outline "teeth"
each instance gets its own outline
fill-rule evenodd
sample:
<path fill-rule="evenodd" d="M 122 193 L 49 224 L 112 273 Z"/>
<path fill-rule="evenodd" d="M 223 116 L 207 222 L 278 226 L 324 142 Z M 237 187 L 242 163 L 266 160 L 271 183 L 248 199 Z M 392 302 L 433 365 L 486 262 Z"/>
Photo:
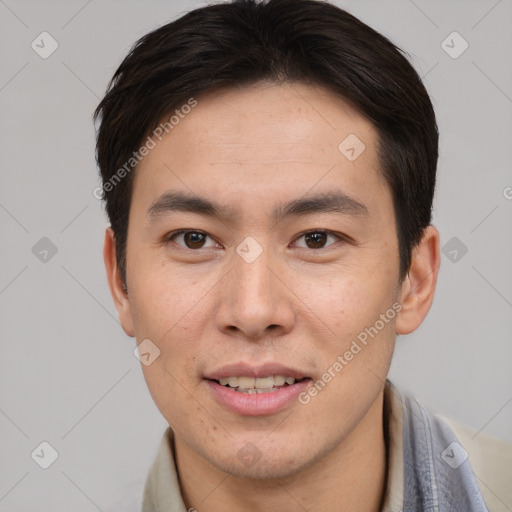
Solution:
<path fill-rule="evenodd" d="M 277 387 L 282 386 L 286 383 L 286 384 L 290 385 L 295 383 L 296 379 L 292 377 L 276 376 L 272 376 L 256 378 L 242 376 L 244 377 L 227 377 L 219 379 L 219 383 L 224 386 L 227 385 L 232 388 L 238 388 L 239 391 L 254 392 L 263 392 L 274 391 Z"/>
<path fill-rule="evenodd" d="M 275 376 L 273 377 L 274 381 L 274 385 L 277 386 L 282 386 L 285 384 L 286 378 L 282 376 Z"/>
<path fill-rule="evenodd" d="M 255 381 L 255 388 L 260 389 L 272 388 L 274 384 L 274 378 L 272 377 L 266 377 L 264 378 L 256 378 Z M 240 382 L 239 387 L 245 388 L 245 386 L 243 386 Z"/>
<path fill-rule="evenodd" d="M 260 379 L 256 379 L 251 377 L 238 377 L 238 386 L 239 388 L 248 389 L 252 389 L 256 387 L 255 385 L 255 381 Z"/>
<path fill-rule="evenodd" d="M 238 388 L 237 390 L 238 392 L 242 392 L 248 394 L 256 394 L 272 392 L 280 390 L 277 388 L 271 387 L 273 388 L 263 389 L 254 389 L 256 388 L 250 389 L 246 389 Z"/>

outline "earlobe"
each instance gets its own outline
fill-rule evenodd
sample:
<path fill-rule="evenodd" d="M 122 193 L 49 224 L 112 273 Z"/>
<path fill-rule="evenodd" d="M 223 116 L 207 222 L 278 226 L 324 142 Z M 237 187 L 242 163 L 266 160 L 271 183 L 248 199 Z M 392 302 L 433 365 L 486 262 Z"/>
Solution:
<path fill-rule="evenodd" d="M 421 242 L 412 250 L 411 264 L 408 274 L 404 280 L 400 294 L 400 301 L 402 308 L 398 315 L 395 327 L 397 334 L 408 334 L 417 329 L 424 319 L 429 311 L 433 301 L 440 263 L 440 250 L 439 231 L 431 225 L 425 229 Z"/>
<path fill-rule="evenodd" d="M 120 272 L 117 263 L 115 238 L 113 230 L 108 226 L 105 232 L 104 247 L 103 254 L 106 272 L 110 290 L 123 329 L 127 335 L 133 337 L 134 333 L 132 318 L 128 295 L 124 288 Z"/>

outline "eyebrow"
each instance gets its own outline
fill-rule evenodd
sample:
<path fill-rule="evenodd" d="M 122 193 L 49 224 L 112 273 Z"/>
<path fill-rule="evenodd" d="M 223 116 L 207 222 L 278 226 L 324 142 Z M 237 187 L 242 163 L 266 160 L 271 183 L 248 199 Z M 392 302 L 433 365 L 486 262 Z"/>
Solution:
<path fill-rule="evenodd" d="M 332 212 L 355 216 L 368 216 L 368 209 L 363 203 L 340 191 L 331 191 L 297 199 L 275 208 L 271 214 L 273 221 L 278 222 L 286 217 L 303 216 L 315 213 L 325 213 Z M 230 207 L 219 204 L 206 198 L 178 191 L 165 192 L 150 206 L 146 213 L 151 220 L 156 220 L 160 217 L 175 212 L 189 212 L 210 217 L 216 217 L 228 220 L 235 218 L 237 212 Z"/>

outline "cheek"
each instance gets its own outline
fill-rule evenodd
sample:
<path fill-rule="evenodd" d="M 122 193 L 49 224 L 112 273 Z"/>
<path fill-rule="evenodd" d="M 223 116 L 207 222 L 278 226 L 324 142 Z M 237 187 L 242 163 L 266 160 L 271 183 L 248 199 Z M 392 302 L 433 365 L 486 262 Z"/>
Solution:
<path fill-rule="evenodd" d="M 166 362 L 160 356 L 152 365 L 143 367 L 143 373 L 146 384 L 154 403 L 162 415 L 174 429 L 180 432 L 186 432 L 186 426 L 198 422 L 196 407 L 196 403 L 191 397 L 193 394 L 193 390 L 188 384 L 184 387 L 181 383 L 185 379 L 173 368 L 169 368 Z"/>
<path fill-rule="evenodd" d="M 317 314 L 320 321 L 324 321 L 334 332 L 349 333 L 358 328 L 364 328 L 369 322 L 373 323 L 391 304 L 393 296 L 392 289 L 389 282 L 385 277 L 377 275 L 373 272 L 364 272 L 359 275 L 345 273 L 341 273 L 336 278 L 336 272 L 332 272 L 327 284 L 323 287 L 323 291 L 313 284 L 306 289 L 302 290 L 305 304 L 310 307 L 312 311 Z"/>
<path fill-rule="evenodd" d="M 186 402 L 188 396 L 183 388 L 184 383 L 189 392 L 194 392 L 194 387 L 197 381 L 197 352 L 199 345 L 201 326 L 197 320 L 197 314 L 190 310 L 189 304 L 180 302 L 181 297 L 176 297 L 167 290 L 159 288 L 153 289 L 148 284 L 144 292 L 134 297 L 131 303 L 134 315 L 135 333 L 139 344 L 142 340 L 149 339 L 156 345 L 158 355 L 150 365 L 141 364 L 146 383 L 156 405 L 166 418 L 171 418 L 169 411 L 177 410 L 184 411 L 183 402 Z"/>
<path fill-rule="evenodd" d="M 157 265 L 146 265 L 141 261 L 129 285 L 129 292 L 130 306 L 134 320 L 137 339 L 140 336 L 154 338 L 164 344 L 168 337 L 172 337 L 174 332 L 180 330 L 186 331 L 196 323 L 190 319 L 198 316 L 195 311 L 197 305 L 204 294 L 198 286 L 193 286 L 190 282 L 186 284 L 179 277 L 179 271 L 170 271 Z"/>
<path fill-rule="evenodd" d="M 353 275 L 332 281 L 323 294 L 310 292 L 308 306 L 318 315 L 315 323 L 323 332 L 328 325 L 329 331 L 323 336 L 311 336 L 316 346 L 315 352 L 322 358 L 321 371 L 328 371 L 338 361 L 337 370 L 332 370 L 338 375 L 343 374 L 345 385 L 349 380 L 355 386 L 362 385 L 372 372 L 384 379 L 391 360 L 394 345 L 396 312 L 392 307 L 395 300 L 394 285 L 388 274 L 382 272 L 369 274 Z M 332 387 L 333 397 L 340 392 L 335 383 Z M 338 385 L 342 381 L 338 377 Z"/>

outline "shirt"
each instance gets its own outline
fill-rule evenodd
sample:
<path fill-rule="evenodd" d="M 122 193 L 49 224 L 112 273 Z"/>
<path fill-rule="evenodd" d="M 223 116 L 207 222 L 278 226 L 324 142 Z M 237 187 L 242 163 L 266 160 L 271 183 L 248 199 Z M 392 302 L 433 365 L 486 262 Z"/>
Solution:
<path fill-rule="evenodd" d="M 388 379 L 385 384 L 383 406 L 383 423 L 386 446 L 387 467 L 385 489 L 381 512 L 504 512 L 512 510 L 512 444 L 474 431 L 462 424 L 431 412 L 409 394 L 402 392 Z M 155 459 L 148 473 L 136 508 L 126 502 L 118 508 L 111 508 L 107 511 L 178 512 L 188 512 L 181 496 L 173 450 L 173 431 L 169 426 L 164 433 Z"/>

